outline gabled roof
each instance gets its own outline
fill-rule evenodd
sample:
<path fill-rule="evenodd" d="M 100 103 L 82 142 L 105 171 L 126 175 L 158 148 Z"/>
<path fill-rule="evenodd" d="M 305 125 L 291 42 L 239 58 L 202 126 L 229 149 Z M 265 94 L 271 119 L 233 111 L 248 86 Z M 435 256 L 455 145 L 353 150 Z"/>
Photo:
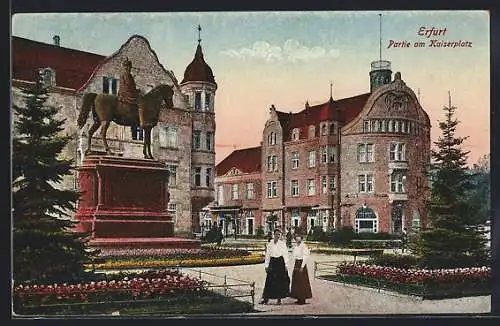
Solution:
<path fill-rule="evenodd" d="M 198 44 L 193 61 L 188 65 L 184 73 L 184 77 L 181 83 L 185 83 L 191 81 L 195 81 L 208 82 L 214 84 L 216 84 L 212 70 L 209 65 L 205 62 L 201 46 L 202 45 Z"/>
<path fill-rule="evenodd" d="M 284 132 L 285 141 L 289 141 L 291 138 L 291 133 L 293 129 L 298 128 L 300 129 L 300 139 L 307 138 L 307 132 L 310 125 L 318 126 L 321 121 L 331 120 L 338 121 L 343 125 L 347 124 L 360 114 L 371 93 L 366 93 L 352 97 L 336 100 L 331 99 L 324 103 L 318 105 L 307 107 L 302 111 L 295 113 L 288 113 L 276 111 Z"/>
<path fill-rule="evenodd" d="M 216 165 L 216 176 L 224 176 L 227 172 L 233 168 L 237 169 L 244 173 L 261 172 L 261 146 L 258 147 L 255 147 L 242 149 L 234 151 L 220 162 L 220 163 Z"/>
<path fill-rule="evenodd" d="M 17 79 L 25 81 L 35 81 L 38 77 L 38 68 L 49 68 L 55 69 L 56 81 L 56 85 L 62 87 L 73 89 L 77 89 L 87 81 L 94 69 L 105 57 L 101 55 L 63 47 L 55 45 L 31 40 L 14 36 L 12 38 L 12 79 Z"/>

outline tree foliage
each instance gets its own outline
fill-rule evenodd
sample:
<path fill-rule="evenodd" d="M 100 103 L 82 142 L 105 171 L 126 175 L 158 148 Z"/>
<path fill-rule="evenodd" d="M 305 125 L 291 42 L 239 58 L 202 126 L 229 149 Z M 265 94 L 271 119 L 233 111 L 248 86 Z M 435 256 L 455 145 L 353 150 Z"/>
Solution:
<path fill-rule="evenodd" d="M 484 237 L 478 229 L 473 216 L 477 213 L 475 205 L 472 205 L 469 196 L 475 185 L 466 165 L 469 152 L 462 149 L 462 144 L 468 137 L 456 137 L 456 129 L 459 122 L 455 117 L 456 107 L 451 105 L 444 107 L 445 115 L 445 120 L 438 123 L 442 134 L 434 144 L 436 148 L 430 151 L 433 161 L 430 167 L 431 183 L 432 183 L 428 208 L 429 214 L 429 222 L 422 230 L 412 246 L 413 251 L 422 258 L 422 263 L 425 267 L 436 268 L 482 265 L 486 263 L 487 255 Z"/>
<path fill-rule="evenodd" d="M 56 118 L 57 108 L 45 104 L 48 97 L 47 92 L 41 83 L 36 83 L 31 89 L 23 90 L 24 106 L 13 106 L 15 116 L 14 125 L 12 171 L 13 206 L 13 277 L 17 283 L 31 280 L 44 281 L 60 281 L 84 275 L 84 264 L 92 258 L 94 252 L 86 248 L 86 234 L 74 232 L 75 221 L 70 218 L 80 194 L 74 190 L 65 190 L 56 188 L 65 175 L 70 175 L 72 170 L 72 161 L 58 157 L 70 138 L 61 135 L 65 121 Z"/>

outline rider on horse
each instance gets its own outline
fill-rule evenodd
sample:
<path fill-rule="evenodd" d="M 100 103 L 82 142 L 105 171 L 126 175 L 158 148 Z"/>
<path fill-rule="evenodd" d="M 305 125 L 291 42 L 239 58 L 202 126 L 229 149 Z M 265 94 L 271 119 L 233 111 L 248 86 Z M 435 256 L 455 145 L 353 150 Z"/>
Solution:
<path fill-rule="evenodd" d="M 118 100 L 122 103 L 133 106 L 137 110 L 141 127 L 143 126 L 142 107 L 139 106 L 138 99 L 139 95 L 139 91 L 136 87 L 134 79 L 131 73 L 132 65 L 131 61 L 127 57 L 122 64 L 123 69 L 120 78 L 120 86 L 118 92 Z M 131 127 L 135 130 L 135 125 Z"/>

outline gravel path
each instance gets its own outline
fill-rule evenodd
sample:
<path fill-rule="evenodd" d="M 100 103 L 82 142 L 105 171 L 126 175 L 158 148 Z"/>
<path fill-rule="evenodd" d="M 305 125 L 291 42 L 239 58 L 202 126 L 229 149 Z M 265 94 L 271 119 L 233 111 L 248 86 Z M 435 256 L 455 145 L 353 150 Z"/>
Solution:
<path fill-rule="evenodd" d="M 284 298 L 281 305 L 277 305 L 275 300 L 271 300 L 267 306 L 258 304 L 262 293 L 265 280 L 264 264 L 236 266 L 184 269 L 184 273 L 196 275 L 198 270 L 222 276 L 227 275 L 228 278 L 235 278 L 250 282 L 255 281 L 255 308 L 259 311 L 248 315 L 318 315 L 331 314 L 335 315 L 344 314 L 423 314 L 480 313 L 490 313 L 491 296 L 470 297 L 453 299 L 433 300 L 420 300 L 416 298 L 390 293 L 378 292 L 374 290 L 339 284 L 329 281 L 314 278 L 314 261 L 344 260 L 342 256 L 318 254 L 312 254 L 308 266 L 313 296 L 305 305 L 295 305 L 292 298 Z M 211 279 L 210 275 L 203 275 L 207 279 Z M 252 300 L 249 298 L 241 298 L 241 300 Z M 230 285 L 232 280 L 228 279 Z"/>

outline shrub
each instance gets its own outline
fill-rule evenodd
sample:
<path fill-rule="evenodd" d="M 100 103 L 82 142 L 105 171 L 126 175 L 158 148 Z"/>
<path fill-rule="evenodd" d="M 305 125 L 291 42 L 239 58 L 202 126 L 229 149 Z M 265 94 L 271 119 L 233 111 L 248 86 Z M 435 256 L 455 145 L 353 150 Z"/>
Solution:
<path fill-rule="evenodd" d="M 385 254 L 377 256 L 372 256 L 366 263 L 381 266 L 392 267 L 404 269 L 407 269 L 415 267 L 418 265 L 418 258 L 414 256 L 410 255 L 390 254 Z"/>
<path fill-rule="evenodd" d="M 350 226 L 345 226 L 340 229 L 340 230 L 332 232 L 330 236 L 329 242 L 334 245 L 343 247 L 348 245 L 351 240 L 355 237 L 355 234 L 354 229 Z"/>
<path fill-rule="evenodd" d="M 264 228 L 262 226 L 258 226 L 256 230 L 256 237 L 260 238 L 264 238 L 265 236 Z"/>
<path fill-rule="evenodd" d="M 393 234 L 386 232 L 373 233 L 365 232 L 361 232 L 363 233 L 359 233 L 355 234 L 355 239 L 366 240 L 396 240 L 401 238 L 401 234 Z"/>
<path fill-rule="evenodd" d="M 350 241 L 349 246 L 351 248 L 374 248 L 385 249 L 400 248 L 401 246 L 401 241 L 399 240 L 364 240 L 354 239 Z"/>
<path fill-rule="evenodd" d="M 326 234 L 321 226 L 316 226 L 312 228 L 311 229 L 306 238 L 307 241 L 324 241 L 326 240 L 325 237 Z"/>

